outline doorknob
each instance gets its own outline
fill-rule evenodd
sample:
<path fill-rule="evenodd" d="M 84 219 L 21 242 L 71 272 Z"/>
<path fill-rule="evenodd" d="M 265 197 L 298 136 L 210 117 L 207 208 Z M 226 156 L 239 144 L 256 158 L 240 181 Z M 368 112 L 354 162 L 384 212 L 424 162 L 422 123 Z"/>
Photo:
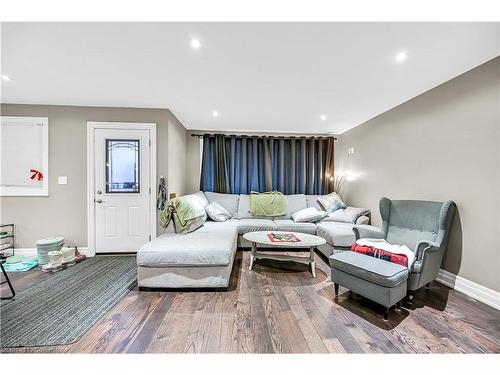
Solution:
<path fill-rule="evenodd" d="M 103 203 L 103 200 L 101 199 L 95 199 L 94 201 L 97 203 Z"/>

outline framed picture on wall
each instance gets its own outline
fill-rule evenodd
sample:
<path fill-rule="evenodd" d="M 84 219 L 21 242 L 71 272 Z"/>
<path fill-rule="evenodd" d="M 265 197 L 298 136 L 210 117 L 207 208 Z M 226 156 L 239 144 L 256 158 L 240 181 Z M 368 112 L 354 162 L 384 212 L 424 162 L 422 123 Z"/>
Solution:
<path fill-rule="evenodd" d="M 47 117 L 24 117 L 0 116 L 0 196 L 48 196 L 48 145 L 48 129 L 49 125 Z"/>

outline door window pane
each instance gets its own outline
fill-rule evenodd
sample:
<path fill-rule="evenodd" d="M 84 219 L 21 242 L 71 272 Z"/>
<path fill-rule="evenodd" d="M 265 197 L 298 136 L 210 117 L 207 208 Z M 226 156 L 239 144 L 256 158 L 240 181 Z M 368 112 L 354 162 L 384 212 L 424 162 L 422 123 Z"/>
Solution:
<path fill-rule="evenodd" d="M 140 157 L 139 153 L 140 145 L 140 140 L 122 140 L 106 139 L 106 193 L 140 193 L 140 172 L 139 168 L 140 162 Z"/>

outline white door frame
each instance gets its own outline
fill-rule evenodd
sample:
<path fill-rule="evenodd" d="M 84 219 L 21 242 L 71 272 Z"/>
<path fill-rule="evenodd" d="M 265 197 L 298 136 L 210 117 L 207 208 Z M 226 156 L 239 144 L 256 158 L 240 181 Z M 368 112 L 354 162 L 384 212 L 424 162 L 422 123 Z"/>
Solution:
<path fill-rule="evenodd" d="M 88 256 L 94 256 L 96 252 L 95 223 L 95 206 L 94 202 L 95 196 L 95 181 L 94 177 L 95 173 L 95 156 L 94 152 L 95 132 L 96 129 L 112 129 L 135 130 L 149 130 L 151 143 L 150 148 L 150 186 L 151 190 L 150 199 L 150 210 L 149 214 L 150 218 L 150 235 L 152 239 L 157 237 L 156 218 L 156 159 L 157 155 L 156 148 L 156 123 L 140 123 L 118 122 L 96 122 L 88 121 L 87 124 L 87 233 Z"/>

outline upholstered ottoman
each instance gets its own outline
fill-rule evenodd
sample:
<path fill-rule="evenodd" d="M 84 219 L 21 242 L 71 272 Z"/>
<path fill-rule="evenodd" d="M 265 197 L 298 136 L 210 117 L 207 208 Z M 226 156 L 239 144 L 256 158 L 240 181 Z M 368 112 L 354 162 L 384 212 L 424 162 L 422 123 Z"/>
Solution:
<path fill-rule="evenodd" d="M 362 254 L 350 251 L 334 254 L 329 258 L 331 267 L 331 278 L 334 283 L 335 293 L 337 296 L 339 285 L 343 286 L 362 296 L 374 301 L 385 306 L 384 317 L 387 320 L 390 307 L 401 301 L 406 295 L 407 290 L 408 268 L 403 266 Z"/>

